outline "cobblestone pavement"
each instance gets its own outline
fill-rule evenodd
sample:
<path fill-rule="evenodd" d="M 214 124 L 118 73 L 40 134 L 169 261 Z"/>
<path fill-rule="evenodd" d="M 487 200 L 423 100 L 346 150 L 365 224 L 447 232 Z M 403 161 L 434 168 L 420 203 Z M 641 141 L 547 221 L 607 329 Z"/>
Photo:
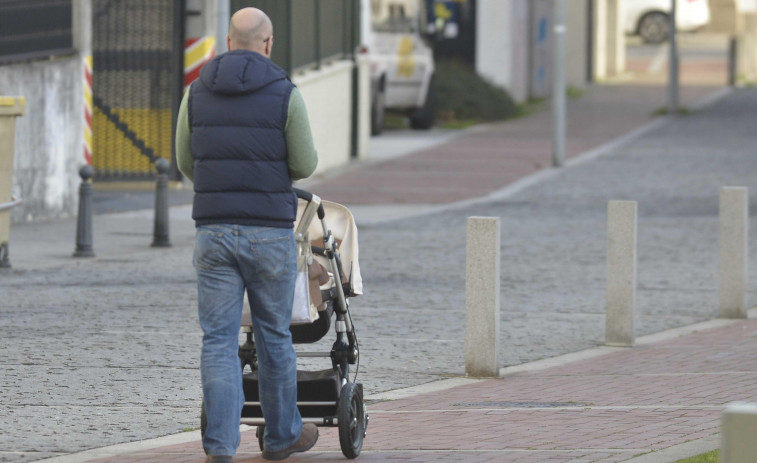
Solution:
<path fill-rule="evenodd" d="M 502 361 L 507 366 L 595 346 L 603 341 L 605 212 L 607 200 L 626 199 L 639 201 L 638 335 L 713 318 L 717 305 L 717 211 L 719 187 L 729 185 L 756 188 L 754 109 L 757 105 L 757 89 L 742 89 L 706 110 L 675 118 L 596 159 L 546 174 L 531 186 L 487 202 L 403 220 L 371 224 L 360 227 L 360 252 L 366 295 L 353 301 L 353 316 L 361 343 L 360 377 L 369 394 L 463 374 L 465 219 L 471 215 L 502 217 Z M 153 216 L 148 211 L 95 217 L 95 260 L 72 260 L 74 222 L 13 226 L 11 242 L 12 269 L 0 270 L 0 364 L 4 371 L 0 385 L 0 461 L 30 461 L 54 455 L 175 433 L 199 426 L 200 393 L 198 364 L 200 339 L 191 256 L 193 229 L 187 206 L 172 209 L 171 249 L 150 249 Z"/>

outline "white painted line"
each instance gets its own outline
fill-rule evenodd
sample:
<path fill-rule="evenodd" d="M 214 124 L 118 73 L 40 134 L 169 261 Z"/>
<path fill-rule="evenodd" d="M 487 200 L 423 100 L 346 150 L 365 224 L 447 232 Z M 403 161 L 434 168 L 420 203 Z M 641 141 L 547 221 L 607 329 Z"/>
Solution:
<path fill-rule="evenodd" d="M 392 415 L 430 413 L 446 413 L 451 412 L 455 413 L 470 412 L 489 412 L 506 411 L 510 412 L 517 411 L 523 412 L 540 411 L 584 411 L 591 410 L 602 411 L 615 410 L 622 411 L 645 410 L 720 410 L 726 407 L 722 404 L 708 404 L 704 405 L 626 405 L 604 406 L 592 406 L 588 405 L 582 406 L 535 407 L 507 407 L 485 408 L 469 408 L 463 407 L 452 409 L 401 410 L 379 410 L 369 409 L 369 414 L 383 414 Z"/>
<path fill-rule="evenodd" d="M 572 453 L 602 452 L 617 453 L 634 453 L 649 452 L 653 450 L 649 448 L 571 448 L 563 449 L 559 448 L 541 449 L 506 448 L 504 449 L 411 449 L 403 450 L 399 449 L 387 450 L 363 450 L 360 454 L 394 454 L 415 453 L 419 454 L 448 453 L 463 454 L 468 453 L 472 454 L 487 453 Z M 311 454 L 322 454 L 327 452 L 314 452 Z"/>

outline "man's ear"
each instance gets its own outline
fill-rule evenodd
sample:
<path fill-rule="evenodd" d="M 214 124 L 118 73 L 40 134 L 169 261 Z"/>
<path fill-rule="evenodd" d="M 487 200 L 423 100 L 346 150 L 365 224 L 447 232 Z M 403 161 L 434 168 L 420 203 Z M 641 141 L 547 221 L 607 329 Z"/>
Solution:
<path fill-rule="evenodd" d="M 226 40 L 227 50 L 231 50 L 230 34 L 229 36 L 227 33 Z"/>

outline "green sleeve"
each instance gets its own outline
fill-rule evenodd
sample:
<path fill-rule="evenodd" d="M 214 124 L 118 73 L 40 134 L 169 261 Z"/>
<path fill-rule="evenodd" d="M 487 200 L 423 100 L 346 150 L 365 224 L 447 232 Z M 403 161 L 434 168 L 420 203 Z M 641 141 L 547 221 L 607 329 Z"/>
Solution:
<path fill-rule="evenodd" d="M 315 171 L 318 161 L 317 151 L 315 149 L 306 107 L 301 94 L 295 87 L 291 92 L 288 109 L 288 115 L 285 128 L 285 135 L 288 151 L 288 167 L 291 179 L 296 180 L 307 178 Z"/>
<path fill-rule="evenodd" d="M 194 165 L 194 159 L 191 148 L 191 130 L 188 113 L 188 99 L 189 91 L 187 91 L 182 99 L 177 119 L 176 138 L 176 152 L 177 166 L 180 172 L 191 181 L 193 181 Z"/>

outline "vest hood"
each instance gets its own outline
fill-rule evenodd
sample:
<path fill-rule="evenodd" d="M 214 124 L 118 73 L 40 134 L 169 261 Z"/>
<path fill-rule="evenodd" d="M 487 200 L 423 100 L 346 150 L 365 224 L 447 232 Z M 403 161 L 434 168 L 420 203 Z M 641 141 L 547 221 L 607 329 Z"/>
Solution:
<path fill-rule="evenodd" d="M 254 92 L 276 81 L 288 78 L 286 73 L 269 59 L 258 53 L 245 50 L 233 50 L 217 56 L 205 65 L 200 72 L 200 79 L 204 85 L 214 93 L 223 94 L 241 94 Z"/>

